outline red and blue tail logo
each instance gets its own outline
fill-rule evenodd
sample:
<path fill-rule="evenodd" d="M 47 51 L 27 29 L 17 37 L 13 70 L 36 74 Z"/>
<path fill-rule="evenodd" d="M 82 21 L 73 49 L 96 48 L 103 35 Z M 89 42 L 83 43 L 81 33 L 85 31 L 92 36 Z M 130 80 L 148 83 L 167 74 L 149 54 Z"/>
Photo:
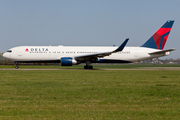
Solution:
<path fill-rule="evenodd" d="M 153 35 L 147 42 L 146 40 L 146 44 L 145 42 L 141 47 L 145 47 L 157 49 L 163 50 L 164 47 L 167 40 L 173 24 L 175 22 L 173 21 L 168 21 Z"/>

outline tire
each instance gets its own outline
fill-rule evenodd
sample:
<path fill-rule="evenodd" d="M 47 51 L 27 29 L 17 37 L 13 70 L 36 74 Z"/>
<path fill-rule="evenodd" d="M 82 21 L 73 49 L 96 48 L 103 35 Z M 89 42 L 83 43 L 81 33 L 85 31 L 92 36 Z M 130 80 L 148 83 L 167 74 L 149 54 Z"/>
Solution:
<path fill-rule="evenodd" d="M 88 69 L 88 66 L 84 66 L 84 69 Z"/>
<path fill-rule="evenodd" d="M 93 66 L 88 66 L 89 69 L 93 69 Z"/>

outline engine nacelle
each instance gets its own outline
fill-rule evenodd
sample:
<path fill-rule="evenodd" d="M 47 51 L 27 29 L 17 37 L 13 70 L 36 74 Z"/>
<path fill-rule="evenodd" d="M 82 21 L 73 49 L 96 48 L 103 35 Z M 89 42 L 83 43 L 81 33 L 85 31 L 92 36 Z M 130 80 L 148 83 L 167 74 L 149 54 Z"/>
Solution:
<path fill-rule="evenodd" d="M 77 65 L 78 64 L 77 61 L 70 57 L 62 57 L 61 60 L 61 66 L 68 66 Z"/>

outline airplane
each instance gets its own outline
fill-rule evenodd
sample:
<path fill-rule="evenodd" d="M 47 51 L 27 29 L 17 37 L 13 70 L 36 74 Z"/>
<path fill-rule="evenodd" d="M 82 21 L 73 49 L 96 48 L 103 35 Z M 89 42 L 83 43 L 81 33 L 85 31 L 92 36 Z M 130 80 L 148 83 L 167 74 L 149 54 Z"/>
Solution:
<path fill-rule="evenodd" d="M 128 37 L 119 47 L 109 47 L 105 46 L 101 47 L 91 46 L 61 46 L 63 45 L 55 46 L 23 46 L 15 47 L 10 49 L 6 52 L 3 55 L 4 58 L 14 61 L 15 65 L 15 68 L 18 69 L 18 63 L 61 63 L 61 66 L 68 66 L 77 65 L 83 63 L 85 63 L 84 69 L 93 69 L 92 63 L 131 63 L 160 57 L 169 55 L 171 51 L 173 51 L 176 49 L 171 49 L 163 50 L 169 35 L 174 22 L 174 20 L 169 20 L 160 28 L 142 45 L 138 47 L 125 47 L 129 39 Z"/>

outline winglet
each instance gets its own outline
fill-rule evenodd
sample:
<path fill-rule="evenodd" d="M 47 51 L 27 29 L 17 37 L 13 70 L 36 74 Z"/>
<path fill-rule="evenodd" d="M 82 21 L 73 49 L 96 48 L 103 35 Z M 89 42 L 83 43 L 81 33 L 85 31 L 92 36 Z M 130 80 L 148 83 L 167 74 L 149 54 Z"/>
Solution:
<path fill-rule="evenodd" d="M 129 39 L 128 37 L 117 49 L 112 52 L 115 52 L 122 51 L 126 45 Z"/>

